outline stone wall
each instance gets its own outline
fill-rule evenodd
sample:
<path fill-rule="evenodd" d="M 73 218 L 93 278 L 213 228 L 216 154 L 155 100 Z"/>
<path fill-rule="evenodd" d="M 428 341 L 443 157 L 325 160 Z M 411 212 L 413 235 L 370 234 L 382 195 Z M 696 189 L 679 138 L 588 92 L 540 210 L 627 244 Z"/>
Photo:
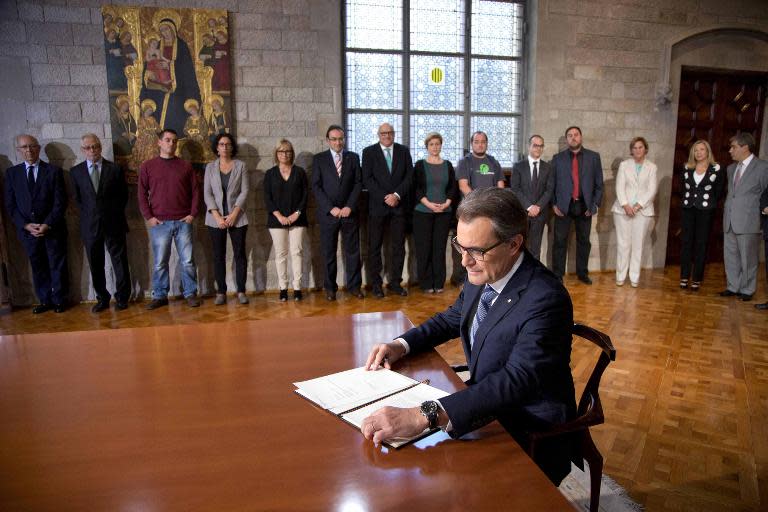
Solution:
<path fill-rule="evenodd" d="M 525 133 L 540 132 L 546 140 L 545 158 L 550 158 L 563 144 L 563 130 L 573 123 L 583 128 L 585 146 L 601 152 L 607 189 L 601 210 L 593 226 L 590 268 L 603 271 L 614 267 L 615 239 L 610 209 L 614 199 L 613 176 L 621 160 L 628 157 L 628 141 L 638 134 L 651 141 L 650 158 L 659 165 L 661 184 L 657 200 L 658 218 L 644 264 L 655 267 L 664 266 L 677 104 L 676 90 L 681 65 L 768 70 L 768 11 L 763 0 L 683 0 L 673 3 L 657 0 L 586 0 L 582 1 L 542 0 L 529 3 L 527 99 L 523 124 Z M 241 153 L 251 172 L 254 190 L 249 199 L 249 290 L 277 289 L 260 188 L 264 171 L 271 166 L 271 151 L 278 137 L 291 138 L 297 150 L 299 165 L 308 166 L 311 155 L 322 149 L 326 125 L 342 120 L 340 0 L 198 0 L 178 6 L 228 9 L 233 49 L 234 111 Z M 44 146 L 43 157 L 67 169 L 80 160 L 79 136 L 86 131 L 98 133 L 107 149 L 111 144 L 99 0 L 0 0 L 0 142 L 0 169 L 17 162 L 13 138 L 20 131 L 35 134 Z M 137 209 L 134 189 L 129 208 L 131 263 L 136 295 L 148 291 L 152 264 L 146 229 Z M 14 304 L 33 302 L 29 264 L 6 217 L 4 221 L 6 241 L 1 238 Z M 68 211 L 70 269 L 73 301 L 94 298 L 78 233 L 76 207 Z M 213 292 L 208 235 L 198 220 L 196 253 L 202 292 Z M 322 277 L 316 230 L 310 228 L 306 286 L 314 286 Z M 658 106 L 659 92 L 667 83 L 672 93 Z M 163 1 L 133 0 L 130 5 L 166 5 Z M 763 130 L 762 149 L 767 152 L 768 129 Z M 173 292 L 179 290 L 178 273 L 174 272 Z"/>
<path fill-rule="evenodd" d="M 570 125 L 579 125 L 583 130 L 584 146 L 601 153 L 606 185 L 601 209 L 593 224 L 590 269 L 607 270 L 615 267 L 615 232 L 610 208 L 615 200 L 614 177 L 620 161 L 629 157 L 629 141 L 636 136 L 644 136 L 650 143 L 649 158 L 658 165 L 660 186 L 656 201 L 656 224 L 644 260 L 645 267 L 663 267 L 665 262 L 680 69 L 682 65 L 768 71 L 768 9 L 764 0 L 682 0 L 675 2 L 656 0 L 588 0 L 575 2 L 564 0 L 541 0 L 531 4 L 531 57 L 528 70 L 529 99 L 525 129 L 543 134 L 546 141 L 545 159 L 564 147 L 564 129 Z M 768 154 L 768 131 L 764 127 L 761 146 L 763 156 Z M 569 251 L 569 269 L 573 269 L 573 251 Z M 662 94 L 667 87 L 671 94 Z"/>
<path fill-rule="evenodd" d="M 264 170 L 272 166 L 272 149 L 280 137 L 291 139 L 297 151 L 297 163 L 308 169 L 312 154 L 323 149 L 326 125 L 342 120 L 340 0 L 206 0 L 176 3 L 180 7 L 228 9 L 233 57 L 233 112 L 242 157 L 251 172 L 252 191 L 246 211 L 251 222 L 248 237 L 249 263 L 248 290 L 277 289 L 261 189 Z M 92 0 L 0 1 L 0 113 L 0 169 L 19 162 L 14 147 L 14 136 L 25 131 L 38 137 L 43 147 L 41 157 L 67 169 L 81 160 L 79 137 L 87 131 L 101 136 L 107 158 L 111 158 L 111 136 L 100 6 L 104 2 Z M 146 228 L 138 210 L 134 185 L 128 207 L 130 263 L 135 294 L 142 295 L 150 289 L 152 260 Z M 7 240 L 4 248 L 13 303 L 22 304 L 34 302 L 30 265 L 7 218 L 4 223 Z M 76 207 L 71 205 L 66 218 L 70 234 L 69 257 L 73 301 L 94 299 L 88 268 L 80 240 Z M 197 223 L 195 256 L 198 267 L 201 293 L 214 292 L 210 244 L 201 216 Z M 317 253 L 317 233 L 310 228 L 307 243 L 305 286 L 313 286 L 317 276 L 322 279 Z M 160 6 L 166 2 L 136 0 L 117 4 Z M 172 271 L 172 294 L 180 290 L 179 273 Z M 235 288 L 230 276 L 229 289 Z M 177 263 L 173 255 L 171 269 Z"/>

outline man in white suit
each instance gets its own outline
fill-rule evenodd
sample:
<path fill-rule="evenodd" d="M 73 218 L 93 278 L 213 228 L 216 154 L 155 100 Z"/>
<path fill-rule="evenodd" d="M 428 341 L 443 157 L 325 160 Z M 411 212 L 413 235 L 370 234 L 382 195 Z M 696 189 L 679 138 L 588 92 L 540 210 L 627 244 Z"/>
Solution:
<path fill-rule="evenodd" d="M 737 296 L 744 301 L 750 301 L 756 289 L 759 258 L 759 245 L 761 233 L 760 218 L 760 198 L 763 192 L 768 186 L 768 162 L 761 160 L 754 155 L 755 141 L 751 134 L 743 132 L 731 137 L 729 153 L 735 162 L 726 169 L 729 189 L 726 198 L 723 219 L 724 243 L 724 259 L 727 282 L 727 288 L 719 294 L 723 296 Z"/>

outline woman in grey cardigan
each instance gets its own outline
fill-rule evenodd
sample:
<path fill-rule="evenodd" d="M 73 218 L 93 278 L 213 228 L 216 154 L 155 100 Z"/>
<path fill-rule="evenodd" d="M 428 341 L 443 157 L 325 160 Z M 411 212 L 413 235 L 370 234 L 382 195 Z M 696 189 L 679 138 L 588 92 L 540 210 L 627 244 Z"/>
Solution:
<path fill-rule="evenodd" d="M 217 292 L 214 304 L 219 305 L 226 304 L 226 237 L 228 232 L 232 243 L 235 266 L 235 280 L 240 304 L 248 304 L 249 300 L 245 293 L 246 289 L 247 260 L 245 244 L 248 220 L 245 210 L 245 205 L 249 190 L 249 177 L 244 162 L 233 158 L 237 155 L 237 144 L 233 135 L 224 133 L 216 136 L 213 142 L 213 151 L 220 157 L 206 166 L 204 180 L 204 198 L 207 210 L 205 220 L 212 241 L 214 261 L 214 272 L 217 285 Z"/>

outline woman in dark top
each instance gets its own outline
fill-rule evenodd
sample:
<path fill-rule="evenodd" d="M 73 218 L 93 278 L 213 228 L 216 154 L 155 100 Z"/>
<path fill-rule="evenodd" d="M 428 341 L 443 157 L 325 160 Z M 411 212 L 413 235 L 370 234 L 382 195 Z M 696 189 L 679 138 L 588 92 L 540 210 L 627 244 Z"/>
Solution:
<path fill-rule="evenodd" d="M 703 276 L 708 242 L 716 207 L 724 189 L 725 177 L 718 164 L 714 160 L 710 146 L 707 141 L 699 140 L 692 145 L 682 178 L 682 209 L 681 232 L 682 244 L 680 256 L 681 267 L 680 288 L 688 288 L 690 279 L 690 289 L 698 292 Z M 693 272 L 691 276 L 691 262 L 693 258 Z"/>
<path fill-rule="evenodd" d="M 308 196 L 308 184 L 305 169 L 293 165 L 295 156 L 292 144 L 287 139 L 280 139 L 274 151 L 274 161 L 277 165 L 267 170 L 264 181 L 264 196 L 267 213 L 267 225 L 274 244 L 276 264 L 280 289 L 280 301 L 285 302 L 288 298 L 288 270 L 287 259 L 290 251 L 292 263 L 292 278 L 295 301 L 303 300 L 301 289 L 303 261 L 303 241 L 307 225 L 306 209 Z"/>
<path fill-rule="evenodd" d="M 442 293 L 446 277 L 446 246 L 453 209 L 452 204 L 458 190 L 453 165 L 440 156 L 443 140 L 439 133 L 433 132 L 427 135 L 424 142 L 428 152 L 427 158 L 418 161 L 415 165 L 415 196 L 418 202 L 414 209 L 413 227 L 417 261 L 417 270 L 420 289 L 426 293 Z"/>
<path fill-rule="evenodd" d="M 247 258 L 245 248 L 245 244 L 248 221 L 245 209 L 249 188 L 249 176 L 244 162 L 234 158 L 237 153 L 237 145 L 233 135 L 227 134 L 220 134 L 215 137 L 212 147 L 218 158 L 206 166 L 204 178 L 204 199 L 206 206 L 205 222 L 211 238 L 214 258 L 214 272 L 217 285 L 217 292 L 214 304 L 225 305 L 227 288 L 226 279 L 226 238 L 228 232 L 232 243 L 238 299 L 240 304 L 248 304 L 246 293 Z"/>

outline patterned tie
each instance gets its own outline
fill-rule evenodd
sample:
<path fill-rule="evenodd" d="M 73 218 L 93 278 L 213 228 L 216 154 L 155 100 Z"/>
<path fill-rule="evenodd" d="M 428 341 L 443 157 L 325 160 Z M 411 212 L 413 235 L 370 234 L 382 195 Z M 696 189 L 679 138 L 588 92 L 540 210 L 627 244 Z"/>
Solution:
<path fill-rule="evenodd" d="M 742 176 L 743 167 L 743 163 L 741 161 L 737 166 L 734 178 L 734 189 L 735 189 L 739 182 Z"/>
<path fill-rule="evenodd" d="M 27 182 L 30 193 L 34 190 L 35 184 L 34 169 L 34 165 L 29 165 L 27 168 Z"/>
<path fill-rule="evenodd" d="M 537 161 L 533 163 L 532 188 L 532 192 L 536 193 L 538 188 L 538 161 Z"/>
<path fill-rule="evenodd" d="M 392 169 L 392 163 L 391 148 L 387 148 L 385 149 L 386 153 L 385 157 L 388 169 L 391 175 Z"/>
<path fill-rule="evenodd" d="M 497 296 L 497 292 L 489 285 L 486 285 L 480 299 L 472 325 L 470 333 L 470 345 L 473 346 L 476 332 L 480 325 L 487 315 L 493 299 Z"/>
<path fill-rule="evenodd" d="M 337 174 L 340 178 L 341 177 L 342 167 L 342 163 L 341 156 L 339 153 L 335 153 L 335 163 Z"/>
<path fill-rule="evenodd" d="M 94 191 L 98 192 L 98 189 L 100 177 L 100 173 L 99 168 L 97 163 L 92 164 L 92 170 L 90 178 L 93 185 Z"/>

